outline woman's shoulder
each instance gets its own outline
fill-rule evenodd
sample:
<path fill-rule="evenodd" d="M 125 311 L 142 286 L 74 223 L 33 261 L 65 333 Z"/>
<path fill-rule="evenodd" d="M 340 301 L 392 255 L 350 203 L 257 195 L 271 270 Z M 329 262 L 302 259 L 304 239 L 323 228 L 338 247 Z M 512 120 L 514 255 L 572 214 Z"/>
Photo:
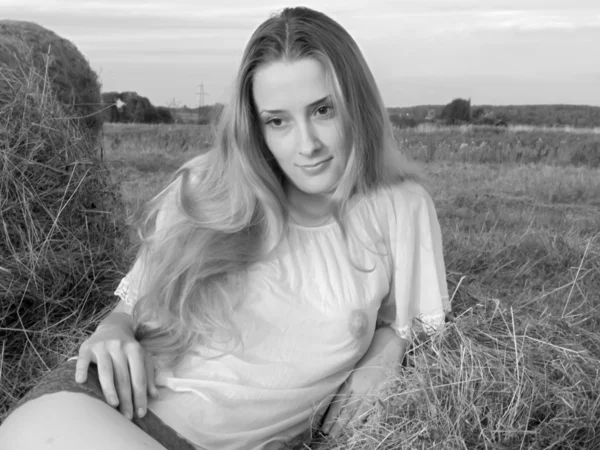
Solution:
<path fill-rule="evenodd" d="M 427 188 L 418 182 L 411 180 L 404 180 L 396 183 L 381 186 L 362 198 L 353 212 L 354 219 L 359 225 L 364 227 L 374 225 L 386 235 L 394 234 L 407 227 L 411 227 L 418 223 L 424 212 L 432 210 L 433 202 Z"/>
<path fill-rule="evenodd" d="M 426 187 L 417 181 L 409 180 L 404 180 L 395 183 L 379 187 L 372 194 L 368 196 L 369 200 L 368 203 L 372 204 L 381 213 L 393 213 L 397 214 L 420 208 L 423 205 L 431 202 L 431 196 Z"/>

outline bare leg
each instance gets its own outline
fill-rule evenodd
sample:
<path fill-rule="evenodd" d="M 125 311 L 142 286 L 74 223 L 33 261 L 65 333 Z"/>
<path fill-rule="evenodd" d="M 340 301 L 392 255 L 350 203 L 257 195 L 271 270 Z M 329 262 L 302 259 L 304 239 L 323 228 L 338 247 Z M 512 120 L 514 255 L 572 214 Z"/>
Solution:
<path fill-rule="evenodd" d="M 0 427 L 0 450 L 35 450 L 40 449 L 55 450 L 106 450 L 167 450 L 163 446 L 107 404 L 86 394 L 69 392 L 59 392 L 44 395 L 25 403 L 13 412 Z"/>

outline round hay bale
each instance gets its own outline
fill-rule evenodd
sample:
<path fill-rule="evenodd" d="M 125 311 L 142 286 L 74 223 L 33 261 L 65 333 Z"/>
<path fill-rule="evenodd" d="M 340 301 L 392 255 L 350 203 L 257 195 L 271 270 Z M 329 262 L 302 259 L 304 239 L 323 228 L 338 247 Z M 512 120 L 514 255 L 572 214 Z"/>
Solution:
<path fill-rule="evenodd" d="M 87 61 L 74 44 L 51 31 L 32 22 L 8 20 L 0 20 L 0 66 L 15 70 L 26 76 L 30 67 L 35 67 L 41 74 L 46 74 L 58 101 L 64 109 L 67 116 L 77 118 L 77 123 L 84 129 L 92 140 L 96 142 L 102 127 L 102 118 L 99 112 L 102 106 L 99 81 L 97 75 L 90 67 Z"/>
<path fill-rule="evenodd" d="M 90 106 L 81 103 L 96 103 L 99 93 L 96 76 L 71 44 L 32 24 L 18 26 L 11 22 L 0 22 L 0 163 L 0 350 L 2 357 L 0 392 L 0 423 L 9 408 L 36 381 L 40 374 L 74 353 L 86 332 L 94 328 L 98 320 L 114 303 L 113 292 L 129 261 L 123 250 L 129 247 L 124 207 L 119 186 L 114 183 L 107 168 L 98 157 L 97 139 L 99 124 L 92 116 L 81 118 L 74 111 L 91 111 Z M 38 49 L 51 43 L 52 63 L 42 64 L 37 61 Z M 29 44 L 35 35 L 40 37 L 40 43 Z M 7 40 L 7 29 L 20 30 L 12 33 Z"/>

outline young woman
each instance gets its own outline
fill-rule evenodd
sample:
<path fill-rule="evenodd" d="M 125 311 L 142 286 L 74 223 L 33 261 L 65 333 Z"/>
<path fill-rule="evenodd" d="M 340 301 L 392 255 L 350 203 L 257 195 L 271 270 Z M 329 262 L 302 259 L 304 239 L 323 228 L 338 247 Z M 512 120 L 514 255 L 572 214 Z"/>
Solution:
<path fill-rule="evenodd" d="M 257 27 L 245 50 L 230 104 L 221 117 L 215 148 L 183 165 L 167 188 L 147 204 L 140 230 L 142 245 L 134 266 L 118 287 L 119 305 L 81 347 L 78 358 L 43 387 L 30 394 L 0 429 L 0 448 L 109 448 L 277 449 L 318 423 L 324 433 L 338 435 L 350 422 L 357 423 L 371 410 L 381 389 L 397 369 L 413 334 L 420 330 L 430 333 L 443 324 L 448 301 L 440 228 L 431 198 L 421 184 L 421 173 L 398 152 L 386 111 L 373 77 L 356 43 L 340 25 L 324 14 L 305 8 L 288 8 Z M 35 422 L 36 433 L 22 433 Z M 63 381 L 76 375 L 79 385 Z M 108 405 L 117 406 L 129 422 Z"/>

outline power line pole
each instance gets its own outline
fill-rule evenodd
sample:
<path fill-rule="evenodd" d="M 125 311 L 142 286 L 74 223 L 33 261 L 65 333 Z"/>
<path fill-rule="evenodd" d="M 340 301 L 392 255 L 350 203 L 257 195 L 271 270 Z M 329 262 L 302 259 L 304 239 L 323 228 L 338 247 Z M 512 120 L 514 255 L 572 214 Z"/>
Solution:
<path fill-rule="evenodd" d="M 199 96 L 199 100 L 198 117 L 200 121 L 202 118 L 202 109 L 205 105 L 205 96 L 211 95 L 205 92 L 203 81 L 201 84 L 199 85 L 200 91 L 195 94 Z"/>
<path fill-rule="evenodd" d="M 200 82 L 202 83 L 198 86 L 200 89 L 201 90 L 195 94 L 199 96 L 199 107 L 201 107 L 205 106 L 205 96 L 209 96 L 210 94 L 206 92 L 205 91 L 203 82 Z"/>

